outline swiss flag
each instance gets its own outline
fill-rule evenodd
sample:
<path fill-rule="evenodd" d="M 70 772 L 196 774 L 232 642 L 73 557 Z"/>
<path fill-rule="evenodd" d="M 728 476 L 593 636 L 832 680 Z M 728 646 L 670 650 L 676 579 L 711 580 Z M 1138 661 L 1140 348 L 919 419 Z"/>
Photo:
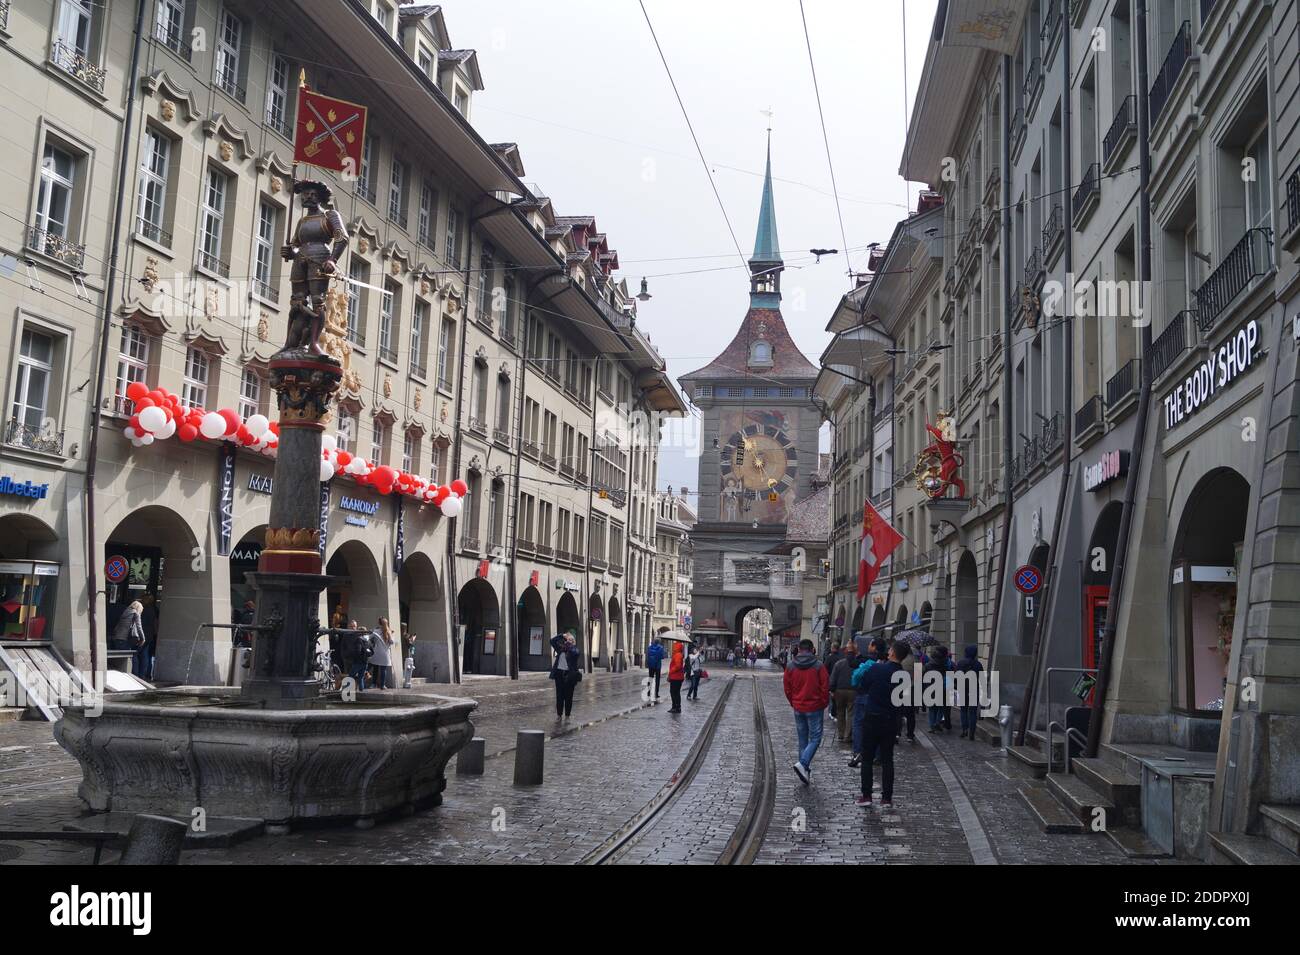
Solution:
<path fill-rule="evenodd" d="M 883 562 L 904 538 L 874 509 L 869 500 L 864 506 L 863 532 L 861 543 L 857 596 L 858 601 L 863 599 L 877 576 Z"/>
<path fill-rule="evenodd" d="M 364 106 L 310 91 L 304 87 L 299 87 L 294 144 L 294 161 L 342 172 L 355 176 L 360 174 L 367 114 L 367 110 Z"/>

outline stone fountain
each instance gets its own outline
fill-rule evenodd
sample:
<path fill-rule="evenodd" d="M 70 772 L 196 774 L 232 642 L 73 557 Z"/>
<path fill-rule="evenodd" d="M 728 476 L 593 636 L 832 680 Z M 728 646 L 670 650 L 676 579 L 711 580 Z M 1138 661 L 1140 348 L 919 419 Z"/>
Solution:
<path fill-rule="evenodd" d="M 208 816 L 263 820 L 273 832 L 307 821 L 352 821 L 365 825 L 386 814 L 440 805 L 448 759 L 471 740 L 473 701 L 384 691 L 342 693 L 322 686 L 311 673 L 318 638 L 320 594 L 335 578 L 324 575 L 319 525 L 319 479 L 324 424 L 344 366 L 319 348 L 323 304 L 336 258 L 347 246 L 347 233 L 336 211 L 320 211 L 330 198 L 327 185 L 299 181 L 305 211 L 284 254 L 293 261 L 289 340 L 270 362 L 270 383 L 278 398 L 280 429 L 268 528 L 257 571 L 247 577 L 259 594 L 252 671 L 242 687 L 185 687 L 115 695 L 98 706 L 69 706 L 54 728 L 55 739 L 80 763 L 84 775 L 78 793 L 93 811 L 169 815 L 189 820 L 198 808 Z"/>

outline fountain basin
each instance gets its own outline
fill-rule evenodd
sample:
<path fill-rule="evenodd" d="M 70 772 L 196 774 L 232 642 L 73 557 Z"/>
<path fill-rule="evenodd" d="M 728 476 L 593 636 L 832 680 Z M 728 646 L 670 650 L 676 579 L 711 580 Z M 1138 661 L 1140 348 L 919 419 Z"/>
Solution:
<path fill-rule="evenodd" d="M 366 820 L 398 810 L 418 810 L 441 804 L 447 761 L 472 739 L 474 729 L 469 717 L 477 702 L 418 694 L 361 691 L 351 703 L 329 693 L 300 708 L 270 708 L 225 687 L 181 687 L 110 696 L 89 715 L 84 707 L 68 707 L 53 729 L 56 741 L 80 763 L 84 776 L 77 793 L 93 812 L 143 812 L 189 818 L 200 808 L 209 816 L 261 819 L 276 828 L 298 823 Z"/>

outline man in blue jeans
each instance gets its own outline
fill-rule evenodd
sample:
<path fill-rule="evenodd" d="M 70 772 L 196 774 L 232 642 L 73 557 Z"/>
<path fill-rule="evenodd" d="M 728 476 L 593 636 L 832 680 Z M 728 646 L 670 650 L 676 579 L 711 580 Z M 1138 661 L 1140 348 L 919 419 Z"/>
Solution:
<path fill-rule="evenodd" d="M 794 765 L 794 770 L 805 786 L 811 783 L 811 763 L 819 747 L 823 733 L 823 719 L 829 699 L 829 677 L 823 664 L 817 659 L 812 641 L 805 639 L 800 641 L 797 652 L 785 670 L 783 677 L 784 691 L 793 709 L 799 745 L 799 759 Z"/>

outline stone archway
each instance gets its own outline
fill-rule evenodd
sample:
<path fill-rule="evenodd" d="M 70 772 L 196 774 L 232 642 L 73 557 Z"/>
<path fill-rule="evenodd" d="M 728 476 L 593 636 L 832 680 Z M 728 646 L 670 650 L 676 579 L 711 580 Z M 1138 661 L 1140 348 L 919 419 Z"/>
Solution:
<path fill-rule="evenodd" d="M 427 554 L 417 551 L 407 555 L 398 578 L 399 614 L 401 621 L 407 625 L 409 634 L 415 638 L 415 676 L 440 682 L 450 682 L 453 675 L 449 657 L 448 618 L 443 586 L 433 562 Z"/>
<path fill-rule="evenodd" d="M 876 605 L 872 618 L 872 624 L 873 636 L 881 633 L 880 629 L 886 624 L 886 613 L 883 605 Z"/>
<path fill-rule="evenodd" d="M 203 550 L 185 519 L 177 512 L 162 505 L 151 505 L 135 510 L 121 520 L 107 536 L 103 556 L 125 556 L 130 568 L 127 579 L 119 585 L 106 585 L 106 633 L 110 634 L 121 612 L 132 601 L 151 593 L 156 597 L 157 629 L 153 675 L 157 682 L 222 684 L 230 643 L 228 630 L 215 631 L 201 626 L 210 623 L 230 624 L 228 619 L 216 620 L 211 557 Z"/>
<path fill-rule="evenodd" d="M 551 656 L 548 646 L 548 635 L 545 604 L 537 587 L 529 585 L 521 594 L 517 609 L 517 656 L 520 670 L 532 672 L 549 670 Z"/>
<path fill-rule="evenodd" d="M 933 606 L 929 600 L 923 602 L 919 610 L 919 629 L 930 631 L 933 619 Z"/>
<path fill-rule="evenodd" d="M 458 595 L 458 608 L 460 625 L 462 629 L 461 652 L 461 674 L 496 673 L 495 661 L 500 652 L 496 644 L 499 636 L 500 612 L 498 597 L 493 587 L 484 578 L 473 578 L 463 585 Z"/>
<path fill-rule="evenodd" d="M 624 650 L 624 622 L 622 616 L 621 603 L 617 597 L 611 596 L 608 602 L 608 625 L 605 643 L 605 650 L 606 656 L 604 660 L 593 660 L 593 664 L 602 663 L 608 667 L 613 668 L 620 652 Z"/>
<path fill-rule="evenodd" d="M 56 546 L 60 539 L 58 533 L 46 523 L 33 515 L 22 513 L 12 513 L 0 516 L 0 559 L 18 559 L 59 560 L 60 556 Z"/>
<path fill-rule="evenodd" d="M 1020 617 L 1017 632 L 1017 649 L 1019 654 L 1027 656 L 1032 653 L 1033 637 L 1036 617 L 1040 610 L 1039 605 L 1042 591 L 1029 597 L 1018 593 L 1019 599 Z M 1047 571 L 1046 565 L 1049 555 L 1049 545 L 1045 542 L 1037 545 L 1031 550 L 1027 563 L 1039 569 L 1045 579 Z"/>
<path fill-rule="evenodd" d="M 854 636 L 863 629 L 865 614 L 865 606 L 859 605 L 855 610 L 852 619 L 851 631 L 843 636 L 846 640 Z"/>
<path fill-rule="evenodd" d="M 556 627 L 557 633 L 564 633 L 571 629 L 575 632 L 577 646 L 582 648 L 584 641 L 584 632 L 577 602 L 572 593 L 566 591 L 557 602 L 556 611 Z"/>
<path fill-rule="evenodd" d="M 339 545 L 327 561 L 326 573 L 341 580 L 327 589 L 331 618 L 341 606 L 345 628 L 354 619 L 360 627 L 368 629 L 376 627 L 380 616 L 392 619 L 378 565 L 371 551 L 360 540 L 349 540 Z"/>
<path fill-rule="evenodd" d="M 589 639 L 583 651 L 588 663 L 593 663 L 602 651 L 602 646 L 607 629 L 606 609 L 599 591 L 591 593 L 588 605 Z"/>

